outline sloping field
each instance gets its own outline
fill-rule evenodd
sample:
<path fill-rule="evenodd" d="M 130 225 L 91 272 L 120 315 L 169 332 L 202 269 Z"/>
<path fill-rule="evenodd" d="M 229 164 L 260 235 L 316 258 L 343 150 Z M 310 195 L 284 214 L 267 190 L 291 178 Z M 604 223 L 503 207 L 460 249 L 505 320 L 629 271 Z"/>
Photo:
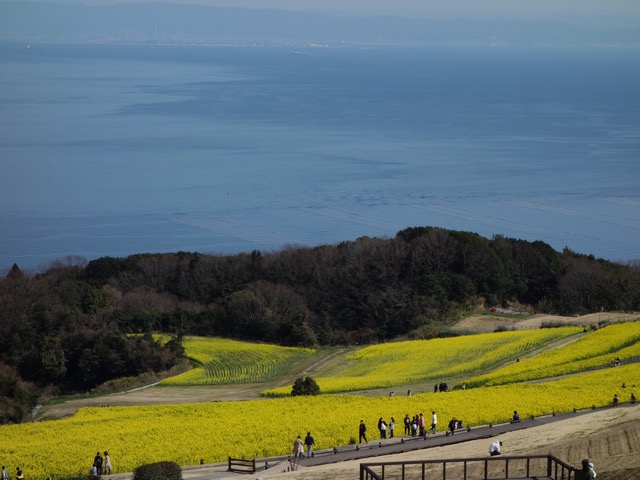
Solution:
<path fill-rule="evenodd" d="M 472 387 L 479 386 L 504 384 L 536 380 L 561 376 L 598 368 L 614 366 L 616 361 L 625 362 L 631 362 L 640 360 L 640 321 L 613 324 L 588 333 L 570 344 L 542 352 L 538 355 L 504 366 L 493 371 L 467 380 L 467 385 Z"/>
<path fill-rule="evenodd" d="M 274 378 L 289 370 L 294 365 L 310 357 L 316 351 L 309 349 L 285 347 L 266 344 L 257 344 L 217 338 L 187 337 L 182 341 L 187 357 L 195 363 L 195 368 L 179 375 L 163 380 L 160 385 L 200 385 L 231 384 L 251 382 L 263 382 Z"/>
<path fill-rule="evenodd" d="M 515 360 L 518 356 L 535 351 L 559 340 L 577 336 L 582 333 L 582 329 L 576 327 L 514 331 L 439 339 L 395 342 L 365 347 L 345 357 L 339 368 L 335 368 L 331 376 L 314 376 L 323 393 L 337 393 L 402 385 L 477 375 L 510 361 Z M 263 392 L 266 396 L 284 396 L 289 394 L 291 387 L 287 386 Z"/>
<path fill-rule="evenodd" d="M 600 312 L 581 316 L 570 317 L 544 314 L 530 315 L 507 314 L 501 315 L 484 314 L 474 315 L 465 318 L 453 326 L 452 330 L 457 331 L 483 333 L 493 332 L 499 329 L 507 328 L 518 329 L 535 329 L 539 328 L 544 324 L 551 324 L 585 326 L 597 325 L 601 322 L 620 322 L 640 319 L 640 314 L 633 313 Z"/>

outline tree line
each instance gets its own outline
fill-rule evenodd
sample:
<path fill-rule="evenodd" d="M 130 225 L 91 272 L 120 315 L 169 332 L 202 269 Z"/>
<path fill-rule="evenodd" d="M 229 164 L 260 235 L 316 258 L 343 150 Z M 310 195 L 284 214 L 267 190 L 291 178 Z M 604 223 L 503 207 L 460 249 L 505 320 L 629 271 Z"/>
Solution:
<path fill-rule="evenodd" d="M 87 262 L 79 257 L 54 262 L 43 272 L 27 276 L 16 264 L 0 284 L 0 410 L 13 419 L 20 417 L 10 399 L 31 399 L 46 387 L 58 392 L 86 391 L 110 379 L 171 368 L 182 356 L 180 338 L 184 335 L 216 336 L 294 346 L 365 344 L 400 338 L 431 338 L 442 334 L 461 313 L 482 306 L 518 303 L 543 313 L 581 314 L 603 310 L 632 311 L 640 309 L 640 269 L 638 263 L 620 264 L 569 251 L 558 252 L 542 241 L 532 242 L 498 236 L 488 239 L 473 233 L 427 227 L 402 229 L 394 238 L 362 238 L 333 245 L 310 247 L 287 247 L 277 252 L 253 252 L 234 255 L 211 255 L 187 252 L 133 255 L 125 258 L 104 257 Z M 161 346 L 149 333 L 164 332 L 175 335 L 173 341 Z"/>

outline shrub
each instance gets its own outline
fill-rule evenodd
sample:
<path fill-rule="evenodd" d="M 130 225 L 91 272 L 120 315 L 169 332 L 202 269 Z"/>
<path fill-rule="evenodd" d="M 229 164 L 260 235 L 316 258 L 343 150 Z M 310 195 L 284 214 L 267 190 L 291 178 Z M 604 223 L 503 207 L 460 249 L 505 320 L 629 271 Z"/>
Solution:
<path fill-rule="evenodd" d="M 559 321 L 555 320 L 557 321 L 545 321 L 541 322 L 541 324 L 540 328 L 561 328 L 571 326 L 575 324 Z"/>
<path fill-rule="evenodd" d="M 516 331 L 515 327 L 510 325 L 499 325 L 499 326 L 495 328 L 494 333 L 498 333 L 512 331 Z"/>
<path fill-rule="evenodd" d="M 318 385 L 315 380 L 311 377 L 307 376 L 308 377 L 299 377 L 294 383 L 291 393 L 292 396 L 307 395 L 317 395 L 320 393 L 320 389 Z"/>
<path fill-rule="evenodd" d="M 143 465 L 135 469 L 134 473 L 133 480 L 182 480 L 182 471 L 179 465 L 174 462 L 159 462 L 157 463 Z"/>

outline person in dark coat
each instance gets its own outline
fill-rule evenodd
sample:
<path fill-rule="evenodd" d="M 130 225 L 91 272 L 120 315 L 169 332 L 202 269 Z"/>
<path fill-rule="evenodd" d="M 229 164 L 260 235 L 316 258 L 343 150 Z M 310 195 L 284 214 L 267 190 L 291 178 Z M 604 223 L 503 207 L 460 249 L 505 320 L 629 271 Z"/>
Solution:
<path fill-rule="evenodd" d="M 308 431 L 304 442 L 307 448 L 307 457 L 311 457 L 312 456 L 312 452 L 313 446 L 315 446 L 314 438 L 311 435 Z"/>
<path fill-rule="evenodd" d="M 448 425 L 449 430 L 451 435 L 454 435 L 454 433 L 456 429 L 457 424 L 457 420 L 454 416 L 450 421 Z"/>
<path fill-rule="evenodd" d="M 363 420 L 360 421 L 359 430 L 359 442 L 360 444 L 364 440 L 365 443 L 369 443 L 368 442 L 366 435 L 366 426 Z"/>
<path fill-rule="evenodd" d="M 102 475 L 103 461 L 103 459 L 100 453 L 101 452 L 97 452 L 95 457 L 94 458 L 94 464 L 92 464 L 96 467 L 97 475 L 100 476 Z"/>

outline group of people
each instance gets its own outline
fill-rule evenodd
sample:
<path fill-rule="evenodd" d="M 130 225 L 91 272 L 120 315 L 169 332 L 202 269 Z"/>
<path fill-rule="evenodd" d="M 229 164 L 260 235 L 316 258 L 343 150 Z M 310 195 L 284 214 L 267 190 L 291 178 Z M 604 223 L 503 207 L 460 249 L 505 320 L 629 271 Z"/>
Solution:
<path fill-rule="evenodd" d="M 92 476 L 100 476 L 104 474 L 110 474 L 112 471 L 112 463 L 108 452 L 104 450 L 104 459 L 99 451 L 97 452 L 89 473 Z M 0 480 L 9 480 L 10 476 L 8 471 L 3 464 L 0 474 Z M 22 470 L 20 467 L 16 467 L 16 471 L 15 480 L 21 480 L 25 478 Z M 46 480 L 52 480 L 49 476 Z"/>
<path fill-rule="evenodd" d="M 427 424 L 425 416 L 421 413 L 419 415 L 415 415 L 410 421 L 407 413 L 404 420 L 405 424 L 405 434 L 411 434 L 411 436 L 418 436 L 425 437 L 429 431 L 433 434 L 437 433 L 436 432 L 437 426 L 437 415 L 435 411 L 432 411 L 431 418 L 431 422 L 427 430 Z"/>
<path fill-rule="evenodd" d="M 446 383 L 442 382 L 441 383 L 434 385 L 434 393 L 441 392 L 448 392 L 449 390 L 448 386 Z"/>
<path fill-rule="evenodd" d="M 5 466 L 2 466 L 2 469 L 0 475 L 0 480 L 9 480 L 9 473 Z M 16 467 L 16 477 L 15 477 L 17 480 L 24 479 L 24 475 L 22 470 L 20 467 Z"/>
<path fill-rule="evenodd" d="M 435 411 L 432 411 L 431 422 L 428 430 L 425 417 L 423 413 L 417 414 L 412 417 L 407 413 L 404 418 L 403 422 L 404 426 L 404 435 L 410 435 L 414 437 L 419 436 L 425 437 L 429 431 L 435 435 L 437 427 L 437 416 Z M 394 438 L 395 434 L 395 427 L 396 421 L 392 416 L 388 423 L 381 416 L 377 423 L 380 439 Z M 358 443 L 368 443 L 367 434 L 367 428 L 364 420 L 360 420 L 359 429 L 359 436 Z M 462 420 L 452 419 L 453 425 L 453 430 L 463 428 Z M 449 428 L 451 429 L 452 423 L 450 422 Z"/>
<path fill-rule="evenodd" d="M 394 438 L 395 426 L 395 420 L 392 416 L 388 424 L 382 417 L 380 417 L 377 424 L 378 432 L 379 430 L 380 439 Z M 359 438 L 358 443 L 368 443 L 367 434 L 367 429 L 366 425 L 363 420 L 360 420 L 359 429 Z M 387 438 L 387 432 L 389 433 Z"/>
<path fill-rule="evenodd" d="M 95 456 L 90 472 L 90 476 L 98 476 L 111 474 L 112 470 L 112 465 L 110 456 L 108 452 L 104 450 L 104 459 L 99 451 L 98 451 Z"/>
<path fill-rule="evenodd" d="M 313 447 L 315 446 L 315 442 L 313 437 L 309 431 L 304 440 L 304 442 L 299 434 L 294 442 L 293 451 L 294 456 L 301 459 L 304 455 L 304 449 L 306 445 L 306 457 L 313 457 Z"/>
<path fill-rule="evenodd" d="M 620 400 L 618 394 L 616 393 L 613 398 L 612 404 L 613 406 L 617 406 L 619 404 Z M 637 399 L 634 392 L 632 391 L 629 402 L 631 404 L 635 404 L 637 401 Z"/>
<path fill-rule="evenodd" d="M 107 451 L 104 451 L 104 459 L 99 451 L 94 458 L 93 464 L 89 472 L 91 476 L 100 476 L 104 474 L 110 474 L 112 471 L 112 466 L 110 457 Z M 3 464 L 0 474 L 0 480 L 10 480 L 9 472 Z M 25 478 L 22 470 L 20 467 L 16 467 L 16 471 L 15 480 L 21 480 Z M 49 476 L 46 480 L 52 480 Z"/>
<path fill-rule="evenodd" d="M 418 415 L 414 415 L 411 419 L 407 413 L 404 419 L 404 434 L 406 435 L 417 436 L 419 433 L 422 437 L 424 435 L 425 425 L 425 421 L 424 417 L 422 413 Z"/>

